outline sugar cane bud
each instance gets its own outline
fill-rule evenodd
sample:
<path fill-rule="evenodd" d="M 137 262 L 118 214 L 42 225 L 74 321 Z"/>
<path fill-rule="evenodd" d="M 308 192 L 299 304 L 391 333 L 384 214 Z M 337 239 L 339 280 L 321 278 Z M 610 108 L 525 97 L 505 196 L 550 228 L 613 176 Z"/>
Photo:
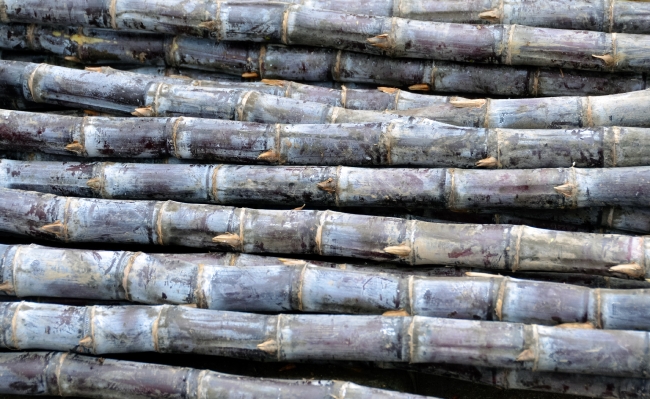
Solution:
<path fill-rule="evenodd" d="M 534 361 L 535 359 L 535 352 L 531 349 L 526 349 L 519 354 L 515 360 L 517 362 L 523 362 Z"/>
<path fill-rule="evenodd" d="M 258 160 L 265 161 L 271 163 L 278 162 L 280 159 L 280 155 L 276 150 L 272 149 L 265 151 L 257 157 Z"/>
<path fill-rule="evenodd" d="M 145 107 L 141 107 L 137 108 L 131 113 L 133 116 L 142 117 L 150 117 L 155 116 L 155 112 L 152 106 L 147 106 Z"/>
<path fill-rule="evenodd" d="M 48 224 L 41 227 L 40 229 L 45 232 L 61 237 L 64 236 L 66 227 L 65 226 L 62 222 L 57 220 L 53 223 Z"/>
<path fill-rule="evenodd" d="M 494 8 L 489 10 L 483 11 L 478 14 L 478 18 L 482 20 L 486 20 L 492 23 L 497 23 L 501 20 L 502 14 L 500 9 L 498 8 Z"/>
<path fill-rule="evenodd" d="M 408 257 L 411 253 L 412 249 L 408 244 L 404 243 L 396 246 L 389 246 L 384 248 L 384 252 L 395 255 L 401 257 Z"/>
<path fill-rule="evenodd" d="M 259 78 L 259 74 L 256 72 L 245 72 L 241 74 L 241 77 L 245 79 L 255 79 Z"/>
<path fill-rule="evenodd" d="M 377 87 L 377 90 L 389 94 L 394 94 L 400 91 L 400 89 L 392 87 Z"/>
<path fill-rule="evenodd" d="M 475 166 L 483 168 L 494 168 L 498 166 L 498 161 L 496 158 L 492 157 L 488 157 L 488 158 L 483 159 L 476 162 Z"/>
<path fill-rule="evenodd" d="M 576 186 L 570 183 L 565 183 L 565 184 L 558 186 L 554 187 L 554 190 L 566 197 L 572 197 L 576 194 L 577 190 L 576 191 Z"/>
<path fill-rule="evenodd" d="M 93 341 L 92 336 L 86 336 L 79 341 L 78 345 L 84 348 L 91 349 L 93 348 Z"/>
<path fill-rule="evenodd" d="M 584 329 L 595 329 L 595 326 L 591 323 L 587 322 L 585 323 L 565 323 L 559 324 L 555 327 L 558 328 L 565 328 Z"/>
<path fill-rule="evenodd" d="M 227 245 L 233 248 L 239 248 L 241 245 L 241 238 L 238 234 L 230 233 L 225 233 L 212 238 L 212 242 L 223 244 Z"/>
<path fill-rule="evenodd" d="M 420 83 L 422 84 L 415 84 L 408 87 L 409 90 L 418 91 L 429 91 L 431 90 L 431 86 L 430 85 L 425 83 Z"/>
<path fill-rule="evenodd" d="M 102 186 L 102 180 L 98 178 L 94 178 L 89 180 L 86 182 L 86 185 L 94 190 L 101 190 Z"/>
<path fill-rule="evenodd" d="M 407 312 L 407 311 L 403 309 L 398 309 L 400 310 L 392 310 L 382 313 L 382 316 L 387 317 L 407 317 L 412 315 Z"/>
<path fill-rule="evenodd" d="M 646 273 L 643 267 L 636 263 L 631 263 L 629 264 L 623 264 L 614 266 L 610 268 L 610 272 L 617 273 L 621 273 L 626 275 L 632 278 L 641 278 Z"/>
<path fill-rule="evenodd" d="M 337 189 L 337 181 L 332 178 L 329 178 L 323 182 L 317 183 L 317 187 L 320 189 L 329 193 L 336 193 Z"/>
<path fill-rule="evenodd" d="M 601 59 L 604 63 L 606 67 L 610 68 L 615 66 L 616 62 L 615 58 L 610 54 L 606 54 L 602 55 L 592 55 L 592 57 L 599 59 Z"/>
<path fill-rule="evenodd" d="M 82 153 L 84 150 L 84 146 L 77 141 L 75 141 L 65 146 L 65 148 L 68 152 L 69 151 L 77 153 Z"/>
<path fill-rule="evenodd" d="M 0 284 L 0 291 L 2 291 L 6 293 L 7 294 L 11 295 L 15 294 L 15 290 L 12 283 L 8 281 L 5 281 Z"/>
<path fill-rule="evenodd" d="M 381 34 L 371 38 L 367 38 L 367 42 L 371 44 L 372 46 L 377 47 L 383 49 L 388 49 L 392 47 L 389 36 L 388 34 Z"/>
<path fill-rule="evenodd" d="M 282 87 L 287 83 L 290 83 L 288 82 L 283 80 L 275 79 L 261 79 L 261 82 L 268 85 Z"/>
<path fill-rule="evenodd" d="M 454 97 L 448 102 L 453 106 L 457 108 L 480 108 L 484 106 L 488 101 L 484 99 L 466 99 Z"/>
<path fill-rule="evenodd" d="M 277 341 L 273 340 L 275 339 L 271 339 L 257 345 L 258 349 L 272 355 L 277 353 L 278 349 Z"/>

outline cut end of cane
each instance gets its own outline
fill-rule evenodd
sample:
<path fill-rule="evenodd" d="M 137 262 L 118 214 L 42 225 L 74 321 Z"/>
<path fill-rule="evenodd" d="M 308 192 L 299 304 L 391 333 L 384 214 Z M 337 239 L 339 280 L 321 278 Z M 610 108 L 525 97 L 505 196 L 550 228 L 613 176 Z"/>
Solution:
<path fill-rule="evenodd" d="M 334 179 L 333 178 L 329 178 L 323 182 L 317 183 L 317 187 L 320 189 L 329 193 L 335 193 L 336 191 L 336 183 Z"/>
<path fill-rule="evenodd" d="M 88 66 L 84 68 L 85 71 L 94 72 L 102 72 L 102 67 L 88 67 Z"/>
<path fill-rule="evenodd" d="M 276 151 L 272 149 L 264 152 L 257 157 L 258 160 L 262 161 L 271 162 L 275 162 L 279 161 L 280 157 L 280 154 Z"/>
<path fill-rule="evenodd" d="M 42 228 L 39 229 L 47 233 L 53 234 L 57 236 L 61 236 L 64 234 L 65 230 L 65 226 L 62 222 L 58 221 L 54 221 L 56 222 L 40 227 Z"/>
<path fill-rule="evenodd" d="M 590 323 L 586 322 L 587 323 L 563 323 L 555 326 L 555 328 L 564 328 L 583 329 L 595 329 L 594 325 Z"/>
<path fill-rule="evenodd" d="M 518 355 L 518 356 L 515 360 L 515 361 L 520 362 L 533 361 L 535 358 L 534 352 L 530 349 L 526 349 Z"/>
<path fill-rule="evenodd" d="M 644 268 L 640 265 L 636 263 L 631 263 L 629 264 L 622 264 L 614 266 L 608 269 L 611 272 L 621 273 L 633 278 L 638 278 L 643 277 L 644 273 Z"/>
<path fill-rule="evenodd" d="M 496 158 L 494 157 L 489 157 L 476 162 L 475 165 L 476 167 L 487 168 L 494 168 L 498 166 L 498 162 Z"/>
<path fill-rule="evenodd" d="M 554 190 L 559 193 L 565 196 L 566 197 L 571 197 L 575 194 L 575 190 L 576 188 L 573 184 L 567 183 L 562 185 L 554 187 Z"/>
<path fill-rule="evenodd" d="M 76 63 L 82 63 L 82 60 L 75 56 L 66 56 L 63 58 L 67 61 L 68 61 Z"/>
<path fill-rule="evenodd" d="M 377 87 L 377 90 L 389 94 L 394 94 L 400 90 L 398 88 L 388 87 Z"/>
<path fill-rule="evenodd" d="M 280 258 L 278 259 L 283 265 L 292 266 L 303 266 L 307 264 L 307 262 L 300 260 L 284 258 Z"/>
<path fill-rule="evenodd" d="M 261 82 L 265 84 L 273 86 L 277 86 L 281 87 L 284 86 L 285 82 L 284 80 L 270 79 L 262 79 Z"/>
<path fill-rule="evenodd" d="M 275 340 L 271 339 L 257 345 L 257 348 L 262 351 L 269 354 L 273 354 L 277 353 L 278 347 L 277 343 Z"/>
<path fill-rule="evenodd" d="M 610 54 L 598 55 L 593 55 L 592 53 L 592 57 L 597 58 L 603 61 L 605 65 L 605 66 L 610 67 L 614 66 L 616 62 L 615 58 Z"/>
<path fill-rule="evenodd" d="M 387 49 L 391 47 L 391 46 L 388 34 L 381 34 L 374 37 L 367 39 L 367 42 L 371 45 L 378 48 Z"/>
<path fill-rule="evenodd" d="M 402 309 L 398 309 L 400 310 L 393 310 L 387 311 L 382 314 L 382 316 L 389 317 L 407 317 L 411 315 L 406 311 Z"/>
<path fill-rule="evenodd" d="M 389 246 L 384 248 L 383 251 L 387 253 L 401 257 L 406 257 L 410 255 L 411 251 L 411 247 L 405 244 L 401 244 L 397 246 Z"/>
<path fill-rule="evenodd" d="M 84 147 L 77 141 L 73 141 L 73 142 L 65 146 L 65 149 L 68 151 L 79 153 L 83 151 L 84 149 Z"/>
<path fill-rule="evenodd" d="M 8 294 L 15 294 L 15 290 L 13 285 L 11 282 L 7 281 L 6 281 L 1 284 L 0 285 L 0 291 L 2 291 Z"/>
<path fill-rule="evenodd" d="M 97 178 L 93 178 L 89 180 L 88 180 L 86 184 L 89 187 L 94 190 L 100 190 L 101 188 L 101 179 Z"/>
<path fill-rule="evenodd" d="M 92 348 L 92 341 L 93 343 L 91 336 L 86 336 L 78 342 L 78 345 L 85 348 Z"/>
<path fill-rule="evenodd" d="M 495 8 L 493 9 L 484 11 L 478 14 L 479 19 L 486 20 L 492 22 L 497 22 L 500 20 L 501 16 L 499 9 Z"/>
<path fill-rule="evenodd" d="M 239 235 L 237 234 L 230 233 L 226 233 L 214 237 L 212 238 L 212 242 L 229 245 L 229 246 L 233 247 L 237 247 L 240 245 L 241 239 Z"/>
<path fill-rule="evenodd" d="M 449 103 L 453 106 L 457 108 L 481 108 L 487 103 L 487 99 L 468 99 L 456 97 L 450 99 Z"/>
<path fill-rule="evenodd" d="M 252 79 L 259 78 L 259 74 L 256 72 L 245 72 L 241 74 L 241 77 L 247 79 Z"/>
<path fill-rule="evenodd" d="M 134 112 L 130 113 L 134 116 L 141 117 L 150 117 L 154 116 L 154 112 L 152 107 L 150 106 L 146 106 L 148 107 L 144 107 L 136 108 Z"/>
<path fill-rule="evenodd" d="M 414 91 L 430 91 L 431 89 L 430 85 L 422 83 L 423 84 L 417 84 L 409 86 L 408 89 Z"/>

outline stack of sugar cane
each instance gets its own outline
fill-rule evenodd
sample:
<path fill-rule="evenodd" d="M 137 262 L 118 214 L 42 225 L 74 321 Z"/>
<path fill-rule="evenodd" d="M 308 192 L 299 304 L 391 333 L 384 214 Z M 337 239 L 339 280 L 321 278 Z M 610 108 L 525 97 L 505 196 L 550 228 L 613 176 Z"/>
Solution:
<path fill-rule="evenodd" d="M 411 387 L 385 382 L 384 390 L 342 381 L 366 382 L 349 370 L 382 370 L 383 375 L 437 375 L 508 388 L 608 398 L 650 398 L 650 243 L 643 237 L 650 232 L 650 91 L 645 91 L 650 64 L 650 3 L 638 1 L 442 0 L 143 1 L 113 0 L 0 0 L 0 246 L 0 348 L 19 352 L 0 353 L 0 393 L 117 398 L 413 398 L 440 393 L 427 384 Z M 261 379 L 256 367 L 264 361 L 282 370 L 332 366 L 340 371 L 334 380 Z M 185 367 L 170 354 L 154 358 L 158 364 L 128 361 L 119 355 L 145 352 L 185 354 L 211 371 Z M 201 355 L 238 359 L 251 370 L 246 377 L 220 373 L 222 360 L 205 360 Z M 148 360 L 142 353 L 128 359 Z"/>

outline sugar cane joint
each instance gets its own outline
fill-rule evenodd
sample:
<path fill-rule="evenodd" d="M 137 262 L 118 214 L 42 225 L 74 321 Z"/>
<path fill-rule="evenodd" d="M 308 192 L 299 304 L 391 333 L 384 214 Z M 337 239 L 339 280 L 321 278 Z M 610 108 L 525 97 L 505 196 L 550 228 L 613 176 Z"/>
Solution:
<path fill-rule="evenodd" d="M 650 160 L 650 90 L 650 3 L 641 1 L 439 0 L 216 0 L 135 1 L 117 0 L 0 0 L 0 377 L 0 394 L 96 398 L 360 399 L 365 398 L 650 398 Z"/>

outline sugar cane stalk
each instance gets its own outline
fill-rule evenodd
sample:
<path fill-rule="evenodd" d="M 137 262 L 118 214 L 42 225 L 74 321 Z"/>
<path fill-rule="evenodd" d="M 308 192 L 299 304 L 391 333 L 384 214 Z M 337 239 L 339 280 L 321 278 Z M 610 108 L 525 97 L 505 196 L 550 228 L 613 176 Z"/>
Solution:
<path fill-rule="evenodd" d="M 0 303 L 4 335 L 0 336 L 0 347 L 17 350 L 36 348 L 97 354 L 138 352 L 191 353 L 281 361 L 312 360 L 329 360 L 459 364 L 544 371 L 570 372 L 625 377 L 648 377 L 648 332 L 619 330 L 597 330 L 553 327 L 513 323 L 443 319 L 417 316 L 403 317 L 330 315 L 266 315 L 209 310 L 170 305 L 146 306 L 78 307 L 21 302 Z M 56 334 L 41 334 L 47 327 Z"/>
<path fill-rule="evenodd" d="M 135 108 L 137 116 L 193 116 L 265 122 L 292 123 L 306 123 L 388 121 L 398 117 L 394 115 L 372 111 L 349 110 L 316 103 L 309 103 L 287 98 L 281 98 L 244 90 L 174 85 L 153 82 L 147 77 L 136 79 L 127 76 L 102 74 L 40 64 L 0 61 L 0 84 L 12 93 L 29 101 L 95 109 L 101 111 L 131 113 Z M 586 126 L 623 126 L 650 127 L 650 113 L 647 109 L 649 89 L 630 93 L 593 97 L 572 97 L 545 99 L 488 100 L 471 103 L 484 115 L 483 122 L 484 127 L 536 128 Z M 431 107 L 407 111 L 393 111 L 401 114 L 427 117 Z M 472 116 L 461 120 L 476 123 Z M 447 113 L 451 119 L 455 113 Z M 462 104 L 456 104 L 461 108 L 465 109 Z"/>
<path fill-rule="evenodd" d="M 0 25 L 0 48 L 21 48 L 56 54 L 78 62 L 97 64 L 125 62 L 195 68 L 232 74 L 248 78 L 257 78 L 314 81 L 333 80 L 344 82 L 359 82 L 392 86 L 410 86 L 414 90 L 461 93 L 460 92 L 509 96 L 600 95 L 639 90 L 646 88 L 646 78 L 640 74 L 626 74 L 620 75 L 568 70 L 455 63 L 442 61 L 395 59 L 353 52 L 300 46 L 264 45 L 234 42 L 216 43 L 212 40 L 181 36 L 166 39 L 158 35 L 129 33 L 99 30 L 62 29 L 30 25 Z"/>
<path fill-rule="evenodd" d="M 146 363 L 90 357 L 71 353 L 52 352 L 0 353 L 0 393 L 4 394 L 69 396 L 93 398 L 123 398 L 127 399 L 180 397 L 192 399 L 217 397 L 226 399 L 237 398 L 243 395 L 263 399 L 324 398 L 328 397 L 345 398 L 371 397 L 384 399 L 395 398 L 424 398 L 420 396 L 361 386 L 350 382 L 336 381 L 304 381 L 254 378 L 225 374 L 207 370 L 201 370 Z"/>
<path fill-rule="evenodd" d="M 182 262 L 177 256 L 169 260 L 157 254 L 130 253 L 15 246 L 5 252 L 2 268 L 0 290 L 19 297 L 40 296 L 65 297 L 71 294 L 80 298 L 104 300 L 126 300 L 147 304 L 192 304 L 204 309 L 258 312 L 275 312 L 296 311 L 322 313 L 372 314 L 395 314 L 477 320 L 494 320 L 532 324 L 650 331 L 650 290 L 634 290 L 592 289 L 563 284 L 513 279 L 507 277 L 471 274 L 468 278 L 416 276 L 402 273 L 383 273 L 375 270 L 331 268 L 305 264 L 241 266 L 220 266 L 200 261 Z"/>
<path fill-rule="evenodd" d="M 0 189 L 0 228 L 2 232 L 68 242 L 124 243 L 185 246 L 250 253 L 311 254 L 326 256 L 346 256 L 411 265 L 440 265 L 478 267 L 516 271 L 549 271 L 623 275 L 638 278 L 648 275 L 646 261 L 647 245 L 643 237 L 550 231 L 521 226 L 503 225 L 442 224 L 392 218 L 347 214 L 329 211 L 278 211 L 171 202 L 110 200 L 64 197 L 17 190 Z"/>
<path fill-rule="evenodd" d="M 385 207 L 422 208 L 443 208 L 459 210 L 518 208 L 543 209 L 583 208 L 609 206 L 650 207 L 650 199 L 637 193 L 647 191 L 650 186 L 650 167 L 605 168 L 601 169 L 519 169 L 494 171 L 461 169 L 365 168 L 322 166 L 278 166 L 115 163 L 26 162 L 22 161 L 0 160 L 0 187 L 29 190 L 73 196 L 125 199 L 166 199 L 200 203 L 290 206 Z"/>
<path fill-rule="evenodd" d="M 366 165 L 481 168 L 533 168 L 571 166 L 586 167 L 625 167 L 646 165 L 650 131 L 646 128 L 607 127 L 566 130 L 541 130 L 462 128 L 419 119 L 410 122 L 397 119 L 385 123 L 315 124 L 276 125 L 182 117 L 145 119 L 93 117 L 78 118 L 62 115 L 30 113 L 0 110 L 0 148 L 4 150 L 33 151 L 86 157 L 135 158 L 159 158 L 172 157 L 191 160 L 277 164 L 341 165 L 362 166 Z"/>
<path fill-rule="evenodd" d="M 321 9 L 334 10 L 346 13 L 405 18 L 419 20 L 468 24 L 507 24 L 566 29 L 643 34 L 650 34 L 650 6 L 645 2 L 622 0 L 610 0 L 603 2 L 575 1 L 568 3 L 562 0 L 540 1 L 510 0 L 506 2 L 495 0 L 478 0 L 459 2 L 452 0 L 443 1 L 425 0 L 402 0 L 398 2 L 391 0 L 358 1 L 354 2 L 343 0 L 285 0 L 285 2 Z"/>
<path fill-rule="evenodd" d="M 40 6 L 36 0 L 5 0 L 5 9 L 0 22 L 18 22 L 91 26 L 106 28 L 211 37 L 219 40 L 264 42 L 337 48 L 375 54 L 388 54 L 394 57 L 403 57 L 514 65 L 554 66 L 568 68 L 615 71 L 647 71 L 650 64 L 650 35 L 613 34 L 583 31 L 577 36 L 574 31 L 513 25 L 477 26 L 351 14 L 284 3 L 256 2 L 233 3 L 226 1 L 215 3 L 195 0 L 189 3 L 156 2 L 156 13 L 151 13 L 151 4 L 142 4 L 116 0 L 111 3 L 79 4 L 79 0 L 69 0 L 55 8 Z M 97 17 L 89 24 L 88 14 L 110 16 L 100 21 Z M 67 11 L 74 7 L 85 10 L 74 14 Z M 19 13 L 23 9 L 29 9 L 30 13 Z"/>

